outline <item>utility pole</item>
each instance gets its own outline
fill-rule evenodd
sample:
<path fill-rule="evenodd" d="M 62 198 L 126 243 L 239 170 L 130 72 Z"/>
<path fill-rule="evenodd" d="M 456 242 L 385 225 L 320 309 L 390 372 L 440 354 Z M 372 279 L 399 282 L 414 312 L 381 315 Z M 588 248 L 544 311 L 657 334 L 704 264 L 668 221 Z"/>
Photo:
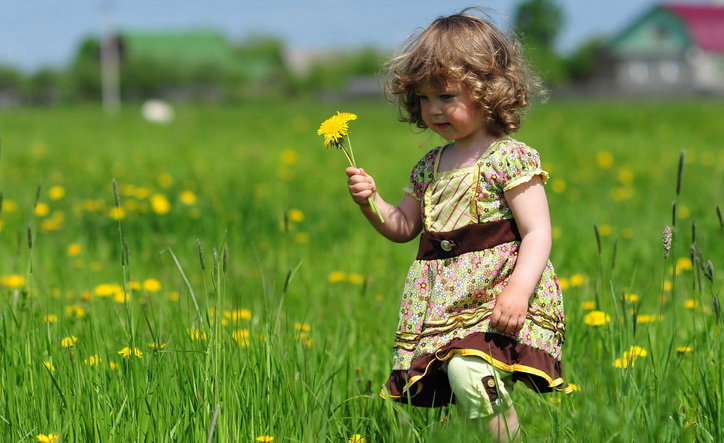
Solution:
<path fill-rule="evenodd" d="M 101 65 L 102 99 L 104 112 L 108 114 L 114 114 L 118 112 L 121 106 L 119 74 L 119 46 L 112 23 L 112 2 L 105 2 L 102 6 L 103 23 L 101 33 Z"/>

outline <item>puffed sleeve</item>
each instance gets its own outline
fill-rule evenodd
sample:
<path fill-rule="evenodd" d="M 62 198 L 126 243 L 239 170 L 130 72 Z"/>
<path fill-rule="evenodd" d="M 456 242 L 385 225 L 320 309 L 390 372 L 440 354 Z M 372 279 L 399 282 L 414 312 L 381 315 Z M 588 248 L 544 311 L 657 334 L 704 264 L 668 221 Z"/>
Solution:
<path fill-rule="evenodd" d="M 513 141 L 507 149 L 501 150 L 501 157 L 498 158 L 496 168 L 499 174 L 498 181 L 504 192 L 529 181 L 535 176 L 539 176 L 544 184 L 548 181 L 549 173 L 541 169 L 540 157 L 537 151 L 521 142 Z"/>
<path fill-rule="evenodd" d="M 437 156 L 441 148 L 439 147 L 430 151 L 416 163 L 411 172 L 409 183 L 403 190 L 405 192 L 409 194 L 419 201 L 422 201 L 425 190 L 433 178 L 436 161 Z"/>

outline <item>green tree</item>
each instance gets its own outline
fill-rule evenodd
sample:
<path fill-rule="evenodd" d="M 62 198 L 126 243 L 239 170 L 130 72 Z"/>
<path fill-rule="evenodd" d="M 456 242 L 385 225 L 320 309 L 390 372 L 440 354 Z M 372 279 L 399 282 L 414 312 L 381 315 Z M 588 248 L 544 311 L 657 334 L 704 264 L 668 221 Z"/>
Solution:
<path fill-rule="evenodd" d="M 519 32 L 525 37 L 526 41 L 532 42 L 540 46 L 549 51 L 553 51 L 553 45 L 556 37 L 564 22 L 564 15 L 561 7 L 551 0 L 528 0 L 519 4 L 515 14 L 515 24 Z"/>
<path fill-rule="evenodd" d="M 606 39 L 600 35 L 589 39 L 576 49 L 566 60 L 568 74 L 572 80 L 577 81 L 589 79 L 594 74 L 596 66 L 596 58 L 605 45 Z"/>

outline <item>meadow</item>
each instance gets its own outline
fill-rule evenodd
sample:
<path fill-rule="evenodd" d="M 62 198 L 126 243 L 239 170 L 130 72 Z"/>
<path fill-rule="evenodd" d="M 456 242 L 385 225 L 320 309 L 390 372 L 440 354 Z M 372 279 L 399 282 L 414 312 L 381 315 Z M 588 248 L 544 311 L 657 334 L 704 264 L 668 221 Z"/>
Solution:
<path fill-rule="evenodd" d="M 343 153 L 323 149 L 317 125 L 338 110 L 358 114 L 351 127 L 357 163 L 375 177 L 382 197 L 397 202 L 414 163 L 441 140 L 397 122 L 394 108 L 383 102 L 318 103 L 309 101 L 254 100 L 237 106 L 183 105 L 168 126 L 145 122 L 134 105 L 109 118 L 95 106 L 0 110 L 0 297 L 0 434 L 3 442 L 485 442 L 485 436 L 459 430 L 455 408 L 416 409 L 382 400 L 377 393 L 389 374 L 397 310 L 405 275 L 418 245 L 390 243 L 372 230 L 347 193 Z M 520 384 L 513 394 L 526 442 L 724 442 L 724 359 L 718 303 L 724 279 L 724 227 L 716 207 L 724 207 L 724 107 L 712 99 L 667 101 L 561 101 L 536 105 L 515 137 L 538 149 L 551 178 L 547 185 L 554 237 L 551 257 L 564 291 L 567 325 L 563 362 L 567 381 L 575 385 L 574 393 L 537 395 Z M 662 233 L 668 225 L 674 235 L 668 258 L 663 258 Z"/>

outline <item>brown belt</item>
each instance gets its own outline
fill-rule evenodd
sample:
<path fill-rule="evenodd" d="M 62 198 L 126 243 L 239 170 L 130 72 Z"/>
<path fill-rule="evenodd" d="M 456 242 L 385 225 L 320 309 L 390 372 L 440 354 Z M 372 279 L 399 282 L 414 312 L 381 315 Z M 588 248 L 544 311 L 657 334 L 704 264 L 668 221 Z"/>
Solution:
<path fill-rule="evenodd" d="M 469 252 L 484 250 L 508 242 L 521 240 L 521 238 L 514 219 L 505 219 L 494 222 L 473 224 L 448 232 L 426 232 L 421 235 L 419 248 L 416 260 L 429 260 L 451 258 Z"/>

